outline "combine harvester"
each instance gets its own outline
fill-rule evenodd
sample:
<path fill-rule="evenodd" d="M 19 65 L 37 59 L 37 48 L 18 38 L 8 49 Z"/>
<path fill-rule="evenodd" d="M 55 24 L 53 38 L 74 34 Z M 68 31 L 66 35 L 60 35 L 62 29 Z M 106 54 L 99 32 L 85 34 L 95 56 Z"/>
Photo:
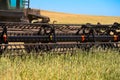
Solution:
<path fill-rule="evenodd" d="M 104 49 L 107 48 L 117 48 L 118 51 L 120 47 L 120 24 L 116 23 L 108 25 L 101 25 L 100 23 L 96 24 L 97 25 L 86 23 L 88 24 L 49 24 L 50 18 L 45 16 L 40 15 L 40 11 L 38 10 L 31 9 L 29 6 L 30 2 L 29 0 L 0 0 L 0 53 L 2 54 L 4 51 L 9 50 L 27 50 L 25 51 L 30 52 L 33 50 L 37 52 L 42 51 L 64 51 L 76 49 L 81 49 L 88 50 L 93 47 L 100 47 Z"/>

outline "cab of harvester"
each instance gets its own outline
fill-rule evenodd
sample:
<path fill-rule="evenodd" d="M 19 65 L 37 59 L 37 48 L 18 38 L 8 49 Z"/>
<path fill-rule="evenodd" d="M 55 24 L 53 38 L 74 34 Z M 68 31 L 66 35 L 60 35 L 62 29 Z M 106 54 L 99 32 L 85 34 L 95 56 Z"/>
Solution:
<path fill-rule="evenodd" d="M 24 2 L 23 0 L 0 0 L 0 21 L 5 22 L 20 22 L 22 17 L 24 16 L 24 10 L 23 12 L 24 8 L 24 5 L 25 7 Z"/>
<path fill-rule="evenodd" d="M 38 22 L 40 21 L 38 21 L 37 20 L 42 19 L 41 22 L 46 23 L 48 23 L 50 21 L 49 17 L 44 16 L 40 15 L 40 11 L 38 10 L 34 10 L 29 8 L 30 0 L 0 0 L 0 22 L 30 22 L 30 23 L 34 20 L 35 20 Z"/>
<path fill-rule="evenodd" d="M 24 8 L 24 3 L 23 5 L 24 1 L 25 0 L 0 0 L 0 10 L 20 10 Z"/>

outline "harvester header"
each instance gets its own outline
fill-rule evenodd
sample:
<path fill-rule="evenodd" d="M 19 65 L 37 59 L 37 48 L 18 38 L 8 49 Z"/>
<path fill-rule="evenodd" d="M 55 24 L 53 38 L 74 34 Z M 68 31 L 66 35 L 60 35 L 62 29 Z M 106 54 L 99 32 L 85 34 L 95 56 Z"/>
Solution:
<path fill-rule="evenodd" d="M 37 52 L 42 51 L 64 51 L 76 49 L 87 50 L 87 51 L 94 47 L 98 48 L 99 47 L 103 48 L 101 49 L 110 48 L 117 48 L 118 51 L 120 47 L 120 24 L 116 22 L 112 24 L 99 24 L 101 23 L 95 24 L 89 24 L 91 23 L 83 24 L 51 24 L 49 23 L 50 19 L 49 17 L 41 15 L 39 10 L 35 10 L 30 8 L 29 6 L 30 2 L 29 0 L 0 0 L 0 52 L 2 53 L 7 50 L 21 50 L 21 49 L 26 51 L 29 52 L 33 51 L 33 50 Z M 15 44 L 18 43 L 20 44 Z"/>

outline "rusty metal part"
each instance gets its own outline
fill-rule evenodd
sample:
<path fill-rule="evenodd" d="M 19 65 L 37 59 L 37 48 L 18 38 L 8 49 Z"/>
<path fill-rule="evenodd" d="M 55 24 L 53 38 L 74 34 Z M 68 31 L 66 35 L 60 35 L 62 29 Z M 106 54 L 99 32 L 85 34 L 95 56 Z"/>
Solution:
<path fill-rule="evenodd" d="M 2 54 L 7 51 L 25 51 L 28 53 L 32 52 L 30 51 L 40 52 L 42 51 L 47 52 L 45 51 L 59 52 L 72 51 L 72 52 L 76 50 L 89 51 L 96 48 L 96 50 L 98 49 L 103 50 L 110 49 L 118 51 L 120 50 L 120 24 L 116 23 L 109 25 L 105 25 L 81 24 L 57 24 L 39 23 L 31 23 L 5 22 L 0 22 L 0 31 L 1 35 L 0 46 L 0 51 Z M 25 43 L 23 44 L 15 44 L 14 42 L 19 42 Z M 12 42 L 14 43 L 12 44 L 8 44 L 11 42 Z"/>

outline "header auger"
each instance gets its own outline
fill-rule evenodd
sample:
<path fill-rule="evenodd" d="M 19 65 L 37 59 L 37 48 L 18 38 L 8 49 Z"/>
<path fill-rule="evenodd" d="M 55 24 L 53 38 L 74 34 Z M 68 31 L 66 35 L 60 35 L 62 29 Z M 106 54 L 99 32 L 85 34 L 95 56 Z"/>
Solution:
<path fill-rule="evenodd" d="M 96 24 L 89 24 L 91 23 L 83 24 L 49 24 L 50 19 L 48 17 L 40 15 L 40 12 L 37 10 L 30 9 L 29 5 L 30 1 L 28 0 L 0 0 L 0 52 L 2 53 L 7 50 L 24 50 L 28 52 L 30 52 L 33 50 L 37 52 L 42 51 L 64 51 L 76 49 L 88 50 L 92 48 L 93 47 L 101 47 L 102 49 L 111 48 L 117 48 L 118 51 L 120 47 L 120 24 L 115 22 L 114 24 L 107 25 L 103 25 L 99 23 L 95 25 Z M 3 5 L 4 3 L 4 7 Z"/>

